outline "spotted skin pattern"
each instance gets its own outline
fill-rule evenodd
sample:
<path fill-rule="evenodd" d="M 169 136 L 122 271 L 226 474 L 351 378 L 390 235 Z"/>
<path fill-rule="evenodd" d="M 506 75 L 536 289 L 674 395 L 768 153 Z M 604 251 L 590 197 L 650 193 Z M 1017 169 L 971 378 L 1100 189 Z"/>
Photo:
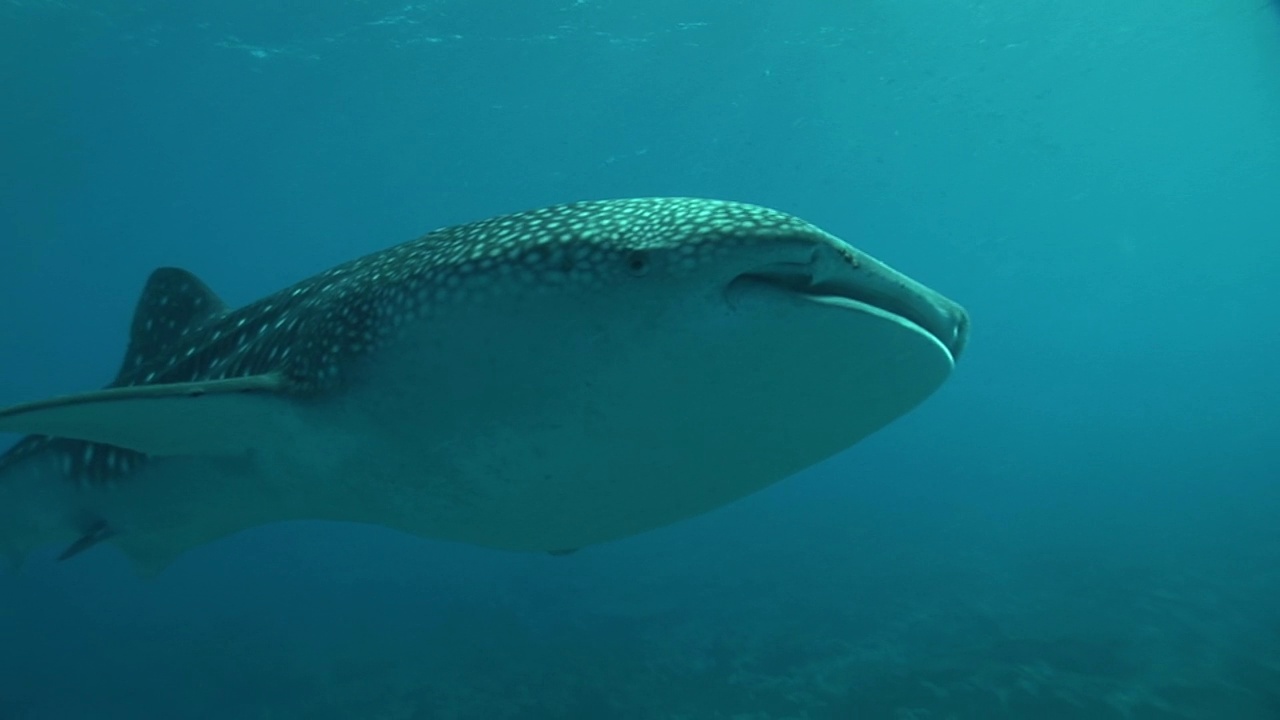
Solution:
<path fill-rule="evenodd" d="M 182 383 L 278 373 L 286 379 L 286 391 L 299 395 L 324 393 L 341 387 L 345 368 L 397 337 L 402 327 L 445 308 L 510 293 L 536 293 L 574 285 L 589 289 L 622 277 L 648 274 L 659 250 L 667 273 L 689 272 L 736 247 L 785 235 L 822 233 L 807 222 L 776 210 L 738 203 L 690 198 L 641 198 L 564 204 L 440 229 L 406 243 L 345 263 L 239 309 L 230 309 L 193 274 L 176 268 L 158 268 L 147 282 L 132 323 L 130 345 L 118 376 L 108 387 Z M 27 458 L 51 452 L 63 477 L 83 485 L 110 485 L 147 462 L 145 454 L 99 443 L 28 435 L 0 457 L 0 471 Z"/>

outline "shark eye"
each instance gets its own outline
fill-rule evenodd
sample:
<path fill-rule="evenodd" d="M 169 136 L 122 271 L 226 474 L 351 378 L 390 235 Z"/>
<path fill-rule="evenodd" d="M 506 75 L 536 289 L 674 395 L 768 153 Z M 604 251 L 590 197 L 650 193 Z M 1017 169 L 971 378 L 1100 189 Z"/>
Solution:
<path fill-rule="evenodd" d="M 647 274 L 650 267 L 650 261 L 647 253 L 639 250 L 629 252 L 626 259 L 628 268 L 632 275 L 639 277 Z"/>

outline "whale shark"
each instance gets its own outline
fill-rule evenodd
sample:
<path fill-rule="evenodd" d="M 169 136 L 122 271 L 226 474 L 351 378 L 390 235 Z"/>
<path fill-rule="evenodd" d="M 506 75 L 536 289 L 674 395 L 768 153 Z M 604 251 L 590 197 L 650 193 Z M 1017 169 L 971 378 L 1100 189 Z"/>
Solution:
<path fill-rule="evenodd" d="M 968 340 L 969 320 L 963 307 L 810 223 L 779 210 L 723 200 L 666 197 L 584 201 L 525 211 L 446 228 L 343 264 L 240 308 L 231 308 L 194 274 L 174 267 L 153 271 L 136 306 L 123 364 L 107 387 L 0 408 L 0 432 L 24 435 L 0 459 L 0 553 L 16 563 L 36 549 L 61 547 L 64 559 L 104 544 L 116 546 L 143 573 L 156 573 L 188 550 L 245 529 L 278 521 L 309 519 L 375 524 L 423 537 L 509 550 L 563 553 L 660 528 L 738 500 L 850 447 L 919 405 L 948 379 Z"/>

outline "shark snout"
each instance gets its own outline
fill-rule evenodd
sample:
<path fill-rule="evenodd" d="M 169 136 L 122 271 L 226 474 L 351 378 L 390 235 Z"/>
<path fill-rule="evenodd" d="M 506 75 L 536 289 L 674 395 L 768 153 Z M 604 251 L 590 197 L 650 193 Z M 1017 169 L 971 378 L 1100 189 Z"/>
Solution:
<path fill-rule="evenodd" d="M 812 297 L 849 301 L 860 306 L 868 306 L 910 322 L 938 340 L 949 352 L 953 360 L 958 358 L 967 344 L 969 329 L 969 315 L 959 304 L 925 285 L 833 237 L 803 248 L 789 248 L 785 256 L 742 275 L 742 279 L 766 284 Z"/>
<path fill-rule="evenodd" d="M 896 270 L 868 254 L 856 250 L 837 240 L 832 244 L 820 246 L 814 253 L 815 285 L 818 292 L 829 291 L 889 312 L 915 324 L 932 335 L 948 349 L 953 359 L 957 359 L 967 344 L 969 329 L 969 316 L 962 306 L 933 289 Z"/>

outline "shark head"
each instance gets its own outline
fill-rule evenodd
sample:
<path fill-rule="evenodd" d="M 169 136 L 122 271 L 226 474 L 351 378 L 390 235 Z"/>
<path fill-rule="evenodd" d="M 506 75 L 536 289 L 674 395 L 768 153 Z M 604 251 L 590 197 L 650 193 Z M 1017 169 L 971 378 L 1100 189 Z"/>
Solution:
<path fill-rule="evenodd" d="M 685 198 L 649 198 L 569 204 L 483 221 L 454 232 L 447 247 L 455 257 L 434 259 L 438 273 L 412 274 L 409 282 L 388 292 L 396 296 L 390 316 L 405 310 L 410 317 L 432 309 L 431 299 L 454 304 L 508 293 L 524 304 L 532 297 L 568 296 L 600 306 L 609 318 L 623 319 L 639 311 L 665 312 L 677 307 L 690 312 L 720 314 L 750 297 L 770 298 L 788 307 L 824 311 L 840 306 L 852 314 L 871 314 L 898 323 L 910 323 L 937 342 L 953 362 L 960 353 L 968 336 L 968 317 L 960 306 L 809 223 L 777 210 L 739 203 Z M 741 310 L 745 317 L 762 310 Z"/>
<path fill-rule="evenodd" d="M 690 198 L 642 198 L 561 205 L 443 229 L 327 271 L 240 309 L 229 309 L 188 272 L 158 270 L 138 306 L 128 355 L 116 381 L 103 390 L 30 403 L 0 411 L 0 431 L 36 433 L 11 450 L 8 467 L 53 452 L 63 480 L 92 471 L 113 483 L 82 482 L 68 515 L 75 552 L 107 539 L 165 556 L 243 527 L 289 517 L 351 520 L 395 527 L 419 535 L 519 550 L 562 551 L 631 535 L 721 506 L 841 451 L 917 406 L 945 381 L 968 340 L 968 317 L 959 305 L 794 215 L 752 205 Z M 166 478 L 176 472 L 211 476 L 199 485 L 200 502 L 183 503 Z"/>

